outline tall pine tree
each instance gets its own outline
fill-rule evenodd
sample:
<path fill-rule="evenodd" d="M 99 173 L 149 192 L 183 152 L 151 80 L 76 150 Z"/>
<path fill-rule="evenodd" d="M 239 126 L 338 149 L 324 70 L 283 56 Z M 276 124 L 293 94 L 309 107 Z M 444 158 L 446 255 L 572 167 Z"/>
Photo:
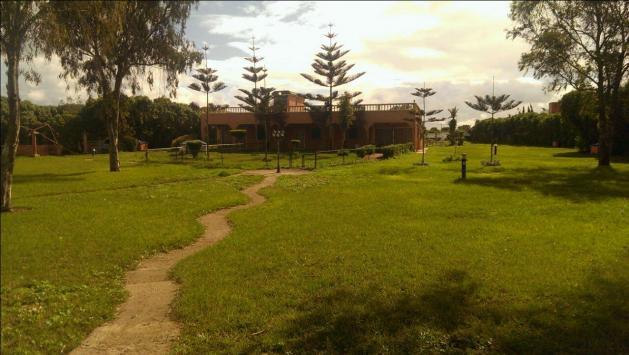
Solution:
<path fill-rule="evenodd" d="M 217 70 L 208 67 L 207 51 L 210 47 L 205 43 L 203 47 L 205 58 L 205 68 L 201 68 L 195 69 L 196 73 L 191 76 L 200 83 L 191 83 L 188 87 L 193 90 L 205 93 L 206 97 L 205 115 L 206 113 L 205 125 L 207 134 L 206 141 L 209 142 L 210 131 L 209 128 L 209 124 L 207 120 L 207 115 L 210 111 L 209 100 L 209 94 L 223 90 L 227 86 L 222 82 L 218 82 L 218 77 L 216 74 Z M 209 150 L 205 151 L 209 153 Z"/>
<path fill-rule="evenodd" d="M 508 100 L 511 95 L 504 94 L 499 96 L 495 96 L 495 85 L 492 77 L 492 95 L 479 96 L 475 95 L 476 103 L 465 101 L 466 105 L 475 110 L 490 114 L 491 118 L 490 124 L 491 128 L 490 132 L 491 136 L 490 139 L 490 159 L 488 165 L 497 165 L 500 163 L 494 163 L 494 146 L 495 142 L 494 121 L 494 115 L 497 113 L 510 110 L 520 105 L 522 101 Z M 524 114 L 524 107 L 523 112 Z"/>
<path fill-rule="evenodd" d="M 252 90 L 239 89 L 245 96 L 238 95 L 234 97 L 242 102 L 239 106 L 248 111 L 254 113 L 258 123 L 263 124 L 264 129 L 265 151 L 265 161 L 268 161 L 269 139 L 269 121 L 271 117 L 272 111 L 271 101 L 273 96 L 274 88 L 258 87 L 258 83 L 264 80 L 267 76 L 267 68 L 258 65 L 265 58 L 256 56 L 256 52 L 261 48 L 255 47 L 255 37 L 254 35 L 250 49 L 253 55 L 244 59 L 252 64 L 244 68 L 246 72 L 241 76 L 246 80 L 252 82 L 254 86 Z"/>
<path fill-rule="evenodd" d="M 423 104 L 423 108 L 419 110 L 418 114 L 421 115 L 417 118 L 419 118 L 420 127 L 422 135 L 422 159 L 420 165 L 428 165 L 425 162 L 425 121 L 431 122 L 442 121 L 446 118 L 439 119 L 432 117 L 430 117 L 442 112 L 442 109 L 438 109 L 429 111 L 426 110 L 426 98 L 434 95 L 437 93 L 431 88 L 426 88 L 425 83 L 423 88 L 416 88 L 414 92 L 410 95 L 416 96 L 422 98 Z"/>
<path fill-rule="evenodd" d="M 341 58 L 347 54 L 350 50 L 341 50 L 343 46 L 332 40 L 338 35 L 332 32 L 332 24 L 329 24 L 329 32 L 323 36 L 329 38 L 329 44 L 321 46 L 322 51 L 316 54 L 316 57 L 311 65 L 316 75 L 321 76 L 321 79 L 309 74 L 301 73 L 301 75 L 309 81 L 323 87 L 329 88 L 329 96 L 307 94 L 303 96 L 309 100 L 322 102 L 324 106 L 317 106 L 306 102 L 306 105 L 313 114 L 314 123 L 323 128 L 330 123 L 332 115 L 333 101 L 339 99 L 339 93 L 334 88 L 344 85 L 362 76 L 365 72 L 349 75 L 348 71 L 354 67 L 354 64 L 349 64 Z M 352 99 L 361 94 L 361 92 L 354 92 L 349 94 L 349 99 Z M 357 100 L 353 104 L 358 104 L 363 100 Z M 331 139 L 328 143 L 332 144 Z M 329 133 L 329 137 L 333 136 Z M 328 114 L 321 114 L 324 112 Z"/>

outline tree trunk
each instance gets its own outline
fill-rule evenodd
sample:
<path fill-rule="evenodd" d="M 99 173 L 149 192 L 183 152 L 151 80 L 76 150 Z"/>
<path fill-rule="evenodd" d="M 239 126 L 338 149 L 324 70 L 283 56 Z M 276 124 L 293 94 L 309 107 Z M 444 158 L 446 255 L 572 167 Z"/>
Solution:
<path fill-rule="evenodd" d="M 264 136 L 265 142 L 265 159 L 264 157 L 265 163 L 268 159 L 269 145 L 269 120 L 268 116 L 265 116 L 264 123 L 264 132 L 265 138 Z"/>
<path fill-rule="evenodd" d="M 110 172 L 116 172 L 120 171 L 119 150 L 118 152 L 119 142 L 119 130 L 120 108 L 120 89 L 117 83 L 114 92 L 110 94 L 110 99 L 106 100 L 107 105 L 113 105 L 113 110 L 112 114 L 107 115 L 107 127 L 109 142 L 108 148 L 109 154 L 109 168 Z"/>
<path fill-rule="evenodd" d="M 346 133 L 347 129 L 342 129 L 341 144 L 340 148 L 341 150 L 345 149 Z"/>
<path fill-rule="evenodd" d="M 610 160 L 612 140 L 613 135 L 611 123 L 607 114 L 607 107 L 608 101 L 602 87 L 597 90 L 599 103 L 598 104 L 598 110 L 599 148 L 599 155 L 598 166 L 610 166 Z"/>
<path fill-rule="evenodd" d="M 5 142 L 2 148 L 0 172 L 1 176 L 1 211 L 11 211 L 11 199 L 12 181 L 14 166 L 19 140 L 20 118 L 18 77 L 19 73 L 19 57 L 16 53 L 8 54 L 12 51 L 8 51 L 7 61 L 8 66 L 7 89 L 9 112 L 9 118 L 8 122 Z"/>

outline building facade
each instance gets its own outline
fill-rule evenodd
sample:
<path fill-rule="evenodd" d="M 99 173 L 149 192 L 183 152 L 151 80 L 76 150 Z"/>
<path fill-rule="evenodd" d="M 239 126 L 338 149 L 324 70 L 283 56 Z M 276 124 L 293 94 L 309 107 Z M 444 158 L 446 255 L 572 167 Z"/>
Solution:
<path fill-rule="evenodd" d="M 285 111 L 279 115 L 267 116 L 270 140 L 275 147 L 271 132 L 277 129 L 284 129 L 285 137 L 280 141 L 281 149 L 285 150 L 289 147 L 291 140 L 300 140 L 295 146 L 299 149 L 309 151 L 341 148 L 342 131 L 338 123 L 338 105 L 333 106 L 330 123 L 326 125 L 315 124 L 321 118 L 329 117 L 330 112 L 309 112 L 308 107 L 304 105 L 304 99 L 296 94 L 283 91 L 274 99 Z M 356 107 L 356 123 L 346 131 L 345 148 L 353 148 L 371 144 L 378 146 L 402 143 L 413 143 L 416 148 L 421 146 L 420 130 L 410 111 L 417 106 L 413 103 L 377 104 L 361 104 Z M 247 150 L 264 150 L 265 118 L 247 111 L 241 107 L 228 107 L 216 112 L 211 112 L 201 119 L 201 139 L 211 144 L 243 143 Z M 229 130 L 246 129 L 245 137 L 240 139 L 231 135 Z"/>

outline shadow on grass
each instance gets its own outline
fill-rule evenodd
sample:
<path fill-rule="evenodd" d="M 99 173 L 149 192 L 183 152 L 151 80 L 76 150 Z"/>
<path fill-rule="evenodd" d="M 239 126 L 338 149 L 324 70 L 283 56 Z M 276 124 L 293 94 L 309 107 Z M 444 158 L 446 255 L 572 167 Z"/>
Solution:
<path fill-rule="evenodd" d="M 615 198 L 629 198 L 629 174 L 619 172 L 609 167 L 601 167 L 593 169 L 556 168 L 550 169 L 543 168 L 527 169 L 505 169 L 496 174 L 489 176 L 475 176 L 471 173 L 466 180 L 457 180 L 458 183 L 491 187 L 516 191 L 527 189 L 532 189 L 547 195 L 565 198 L 575 202 L 594 201 Z"/>
<path fill-rule="evenodd" d="M 551 307 L 534 307 L 510 312 L 513 321 L 505 325 L 498 334 L 498 343 L 503 351 L 511 353 L 557 353 L 590 354 L 629 354 L 629 290 L 629 252 L 625 251 L 618 260 L 602 269 L 592 270 L 581 286 L 558 295 Z"/>
<path fill-rule="evenodd" d="M 598 156 L 591 154 L 587 152 L 578 152 L 569 152 L 557 153 L 553 154 L 553 157 L 564 158 L 588 158 L 594 161 L 598 160 Z M 616 155 L 611 157 L 612 164 L 617 163 L 629 163 L 629 157 L 625 156 L 620 156 Z"/>
<path fill-rule="evenodd" d="M 43 182 L 50 183 L 63 182 L 85 180 L 85 176 L 94 172 L 76 172 L 78 173 L 56 174 L 52 173 L 34 174 L 18 174 L 13 176 L 13 183 L 18 184 L 24 183 Z"/>
<path fill-rule="evenodd" d="M 294 353 L 436 353 L 527 353 L 532 354 L 553 353 L 616 354 L 629 352 L 629 275 L 629 254 L 625 253 L 623 261 L 602 272 L 593 271 L 578 288 L 568 291 L 550 292 L 531 298 L 536 300 L 516 309 L 512 304 L 507 304 L 497 296 L 486 302 L 479 295 L 480 284 L 462 270 L 449 270 L 436 282 L 415 292 L 407 291 L 391 296 L 373 292 L 356 293 L 346 289 L 337 289 L 322 297 L 315 297 L 297 308 L 299 315 L 284 328 L 283 335 L 286 340 L 282 347 L 267 350 Z"/>
<path fill-rule="evenodd" d="M 438 282 L 425 288 L 420 293 L 405 292 L 393 297 L 384 296 L 376 292 L 358 294 L 346 289 L 338 289 L 324 296 L 313 299 L 299 307 L 300 315 L 290 323 L 284 333 L 287 349 L 275 349 L 273 350 L 315 353 L 412 353 L 420 351 L 448 351 L 468 349 L 483 349 L 483 343 L 476 336 L 460 336 L 459 329 L 472 317 L 479 312 L 475 301 L 478 284 L 469 278 L 466 272 L 459 270 L 451 270 L 443 275 Z"/>

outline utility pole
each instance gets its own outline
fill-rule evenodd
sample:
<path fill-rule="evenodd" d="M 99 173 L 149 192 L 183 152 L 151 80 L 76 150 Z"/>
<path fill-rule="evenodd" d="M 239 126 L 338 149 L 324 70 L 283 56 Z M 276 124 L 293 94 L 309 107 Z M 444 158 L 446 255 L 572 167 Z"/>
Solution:
<path fill-rule="evenodd" d="M 208 147 L 210 134 L 209 125 L 209 90 L 207 90 L 206 93 L 206 104 L 205 115 L 206 137 L 206 158 L 209 154 L 209 150 Z M 209 50 L 209 46 L 207 42 L 204 42 L 203 48 L 204 52 L 205 60 L 205 67 L 207 70 L 208 66 L 208 62 L 207 51 Z"/>

